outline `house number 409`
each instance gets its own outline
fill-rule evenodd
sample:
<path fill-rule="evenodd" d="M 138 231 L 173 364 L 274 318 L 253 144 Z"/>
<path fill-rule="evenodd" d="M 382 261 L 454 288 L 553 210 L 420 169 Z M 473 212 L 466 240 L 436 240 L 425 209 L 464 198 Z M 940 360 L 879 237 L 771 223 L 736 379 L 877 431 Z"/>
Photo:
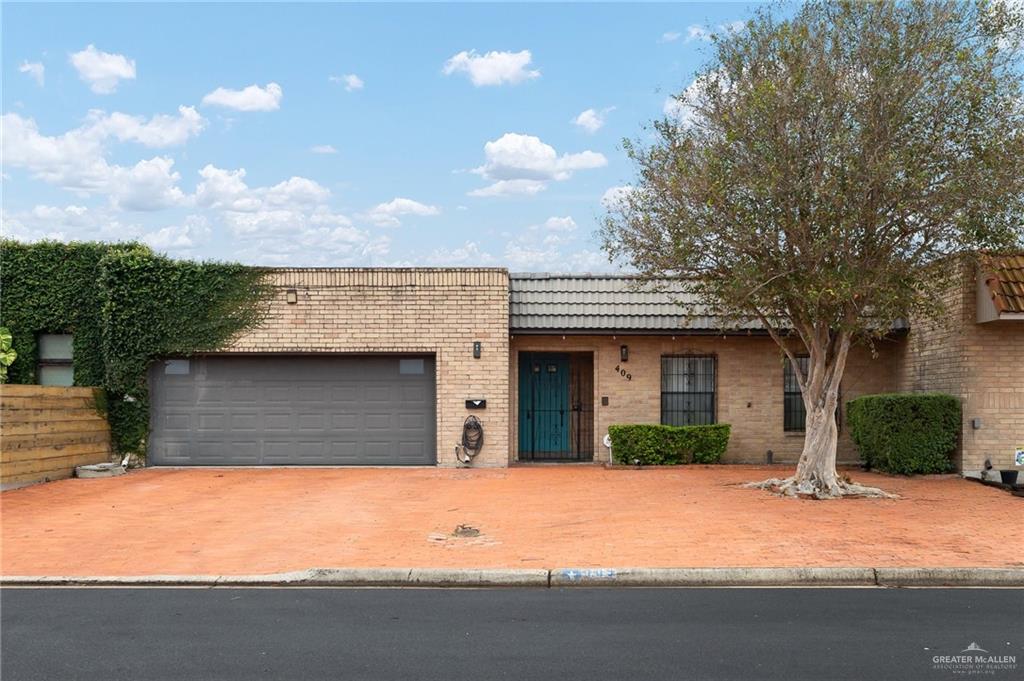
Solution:
<path fill-rule="evenodd" d="M 632 375 L 619 365 L 615 366 L 615 370 L 619 375 L 627 380 L 631 381 Z"/>

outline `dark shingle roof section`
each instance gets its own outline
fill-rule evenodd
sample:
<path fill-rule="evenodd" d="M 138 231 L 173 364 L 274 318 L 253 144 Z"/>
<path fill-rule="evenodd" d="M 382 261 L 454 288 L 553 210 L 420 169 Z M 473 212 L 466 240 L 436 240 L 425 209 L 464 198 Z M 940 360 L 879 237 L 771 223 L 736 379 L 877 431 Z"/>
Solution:
<path fill-rule="evenodd" d="M 722 322 L 711 310 L 700 304 L 681 282 L 663 282 L 653 291 L 651 286 L 638 287 L 637 277 L 604 275 L 523 274 L 514 272 L 510 276 L 510 332 L 633 332 L 714 331 L 722 328 Z M 751 324 L 742 328 L 756 329 L 758 325 Z"/>
<path fill-rule="evenodd" d="M 985 257 L 985 282 L 988 287 L 997 312 L 1015 314 L 1024 313 L 1024 252 L 1015 254 L 991 255 Z"/>

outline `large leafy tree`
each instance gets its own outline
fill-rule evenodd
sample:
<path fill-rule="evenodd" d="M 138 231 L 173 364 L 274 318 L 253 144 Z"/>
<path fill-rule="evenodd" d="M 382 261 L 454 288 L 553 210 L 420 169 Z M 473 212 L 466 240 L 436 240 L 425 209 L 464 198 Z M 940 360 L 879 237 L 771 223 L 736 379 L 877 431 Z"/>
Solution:
<path fill-rule="evenodd" d="M 644 140 L 625 143 L 639 173 L 634 186 L 618 198 L 605 218 L 602 234 L 607 252 L 653 279 L 683 279 L 706 301 L 733 319 L 758 319 L 792 363 L 807 407 L 806 437 L 794 477 L 759 484 L 787 493 L 823 498 L 883 492 L 844 481 L 835 471 L 838 391 L 851 346 L 887 333 L 896 319 L 942 314 L 935 295 L 955 256 L 1019 244 L 1024 217 L 1024 102 L 1021 95 L 1022 14 L 1010 4 L 954 0 L 883 2 L 810 2 L 792 11 L 784 8 L 759 12 L 743 29 L 716 37 L 711 62 L 677 98 L 676 114 L 652 123 Z M 800 370 L 797 354 L 810 355 L 806 371 Z"/>

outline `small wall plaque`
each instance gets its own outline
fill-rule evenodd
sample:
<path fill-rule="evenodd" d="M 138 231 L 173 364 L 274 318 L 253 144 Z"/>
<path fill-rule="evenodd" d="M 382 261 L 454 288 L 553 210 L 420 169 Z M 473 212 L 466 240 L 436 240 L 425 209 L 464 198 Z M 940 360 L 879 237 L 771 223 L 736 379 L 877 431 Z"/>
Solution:
<path fill-rule="evenodd" d="M 467 409 L 485 409 L 487 403 L 486 399 L 468 399 L 464 402 Z"/>

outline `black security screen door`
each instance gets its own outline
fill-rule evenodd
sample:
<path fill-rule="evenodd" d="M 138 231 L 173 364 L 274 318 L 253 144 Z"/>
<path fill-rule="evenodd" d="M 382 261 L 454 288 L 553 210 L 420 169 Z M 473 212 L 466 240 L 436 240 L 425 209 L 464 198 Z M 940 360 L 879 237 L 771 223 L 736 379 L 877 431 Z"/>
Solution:
<path fill-rule="evenodd" d="M 593 457 L 593 358 L 591 353 L 552 353 L 524 352 L 519 354 L 519 460 L 524 461 L 590 461 Z"/>

